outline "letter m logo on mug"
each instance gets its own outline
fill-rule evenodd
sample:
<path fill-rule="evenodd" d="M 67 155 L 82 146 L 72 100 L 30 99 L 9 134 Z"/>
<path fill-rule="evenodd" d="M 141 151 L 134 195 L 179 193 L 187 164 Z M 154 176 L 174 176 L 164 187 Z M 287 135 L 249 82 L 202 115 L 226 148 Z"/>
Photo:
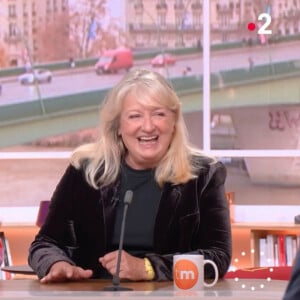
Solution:
<path fill-rule="evenodd" d="M 182 254 L 180 255 L 174 255 L 173 260 L 173 272 L 174 288 L 178 290 L 201 290 L 205 287 L 211 287 L 215 285 L 218 280 L 218 270 L 216 265 L 213 261 L 204 259 L 203 255 L 193 254 Z M 214 269 L 215 273 L 215 277 L 213 282 L 209 283 L 205 282 L 204 277 L 204 264 L 211 264 Z"/>
<path fill-rule="evenodd" d="M 190 289 L 197 283 L 199 274 L 198 273 L 198 269 L 196 265 L 196 264 L 191 261 L 186 259 L 182 259 L 182 260 L 177 261 L 174 266 L 174 279 L 175 283 L 180 289 L 184 289 L 185 290 Z"/>

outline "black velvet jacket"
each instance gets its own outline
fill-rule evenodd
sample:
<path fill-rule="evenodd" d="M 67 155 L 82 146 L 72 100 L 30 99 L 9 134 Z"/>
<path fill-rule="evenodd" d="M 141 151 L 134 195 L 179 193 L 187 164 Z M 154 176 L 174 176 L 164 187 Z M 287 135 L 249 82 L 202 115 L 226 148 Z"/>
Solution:
<path fill-rule="evenodd" d="M 207 159 L 201 158 L 203 167 L 199 169 L 198 177 L 182 185 L 164 184 L 158 211 L 155 222 L 154 235 L 154 252 L 146 254 L 153 266 L 156 274 L 155 281 L 172 280 L 173 254 L 184 253 L 204 254 L 205 259 L 212 259 L 217 265 L 220 277 L 224 276 L 231 262 L 231 231 L 228 206 L 225 194 L 224 185 L 227 171 L 221 162 L 210 164 Z M 119 188 L 119 180 L 113 185 L 96 190 L 89 185 L 84 178 L 82 170 L 77 170 L 73 166 L 69 166 L 57 187 L 53 195 L 47 219 L 32 243 L 29 250 L 28 262 L 40 278 L 46 274 L 53 263 L 63 260 L 93 271 L 93 277 L 98 278 L 103 274 L 103 270 L 97 259 L 102 256 L 110 249 L 116 210 L 115 200 L 118 196 Z M 213 271 L 208 264 L 205 270 L 205 277 L 213 277 Z"/>
<path fill-rule="evenodd" d="M 300 248 L 299 248 L 293 267 L 291 277 L 289 281 L 284 295 L 283 300 L 299 300 L 300 298 Z"/>

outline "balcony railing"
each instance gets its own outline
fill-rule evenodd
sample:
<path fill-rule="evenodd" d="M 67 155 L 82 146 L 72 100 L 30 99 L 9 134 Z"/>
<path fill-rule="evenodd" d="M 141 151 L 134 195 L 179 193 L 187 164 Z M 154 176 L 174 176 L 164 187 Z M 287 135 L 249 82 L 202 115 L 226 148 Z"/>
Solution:
<path fill-rule="evenodd" d="M 192 10 L 201 10 L 202 9 L 202 5 L 198 2 L 194 3 L 192 3 L 191 6 Z"/>
<path fill-rule="evenodd" d="M 185 7 L 183 3 L 175 3 L 174 6 L 174 10 L 177 11 L 184 11 Z"/>
<path fill-rule="evenodd" d="M 12 35 L 8 34 L 5 34 L 4 39 L 5 42 L 8 43 L 17 43 L 22 41 L 22 35 L 18 33 Z"/>
<path fill-rule="evenodd" d="M 202 29 L 202 24 L 200 27 L 199 24 L 182 25 L 170 24 L 161 25 L 151 24 L 147 24 L 139 23 L 141 24 L 130 23 L 129 25 L 129 29 L 131 33 L 135 33 L 133 32 L 140 33 L 146 32 L 148 33 L 153 32 L 157 32 L 157 31 L 159 27 L 160 32 L 172 33 L 173 32 L 178 32 L 178 30 L 185 32 L 190 32 L 199 31 L 199 29 Z"/>
<path fill-rule="evenodd" d="M 168 7 L 166 3 L 159 3 L 157 4 L 156 5 L 156 10 L 159 11 L 167 11 Z"/>

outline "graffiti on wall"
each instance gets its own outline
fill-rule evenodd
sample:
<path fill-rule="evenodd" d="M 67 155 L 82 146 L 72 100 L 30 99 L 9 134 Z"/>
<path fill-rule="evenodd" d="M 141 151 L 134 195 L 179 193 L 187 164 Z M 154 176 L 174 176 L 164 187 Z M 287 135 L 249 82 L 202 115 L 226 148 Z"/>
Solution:
<path fill-rule="evenodd" d="M 274 111 L 270 111 L 269 114 L 269 129 L 273 131 L 282 131 L 290 129 L 300 129 L 300 111 L 281 110 L 278 110 Z"/>

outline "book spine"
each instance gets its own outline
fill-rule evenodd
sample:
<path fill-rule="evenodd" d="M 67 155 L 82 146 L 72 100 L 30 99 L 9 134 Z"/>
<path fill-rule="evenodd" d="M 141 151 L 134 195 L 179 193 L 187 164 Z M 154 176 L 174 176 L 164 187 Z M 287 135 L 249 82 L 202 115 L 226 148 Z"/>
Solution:
<path fill-rule="evenodd" d="M 286 258 L 285 239 L 284 235 L 278 235 L 278 244 L 279 260 L 279 266 L 286 266 Z"/>

